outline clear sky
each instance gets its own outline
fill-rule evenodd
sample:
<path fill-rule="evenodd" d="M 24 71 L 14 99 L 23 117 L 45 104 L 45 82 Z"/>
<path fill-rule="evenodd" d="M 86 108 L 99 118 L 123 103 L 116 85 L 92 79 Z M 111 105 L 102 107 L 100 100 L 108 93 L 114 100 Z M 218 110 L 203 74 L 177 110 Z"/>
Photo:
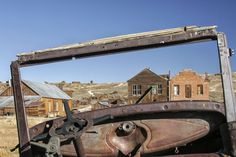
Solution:
<path fill-rule="evenodd" d="M 27 52 L 70 44 L 111 36 L 148 31 L 192 25 L 205 26 L 214 25 L 218 25 L 218 30 L 226 33 L 230 47 L 236 49 L 236 0 L 230 0 L 151 0 L 92 0 L 81 1 L 79 0 L 56 0 L 24 1 L 0 0 L 0 81 L 5 81 L 10 79 L 10 62 L 16 59 L 16 54 L 23 52 Z M 191 68 L 200 73 L 208 72 L 213 73 L 219 72 L 216 45 L 215 41 L 206 43 L 178 46 L 134 52 L 131 53 L 77 60 L 30 67 L 22 69 L 22 78 L 35 81 L 41 81 L 56 82 L 64 80 L 69 82 L 74 81 L 88 82 L 93 79 L 96 82 L 121 82 L 126 81 L 145 68 L 149 67 L 158 74 L 166 73 L 170 70 L 172 75 L 186 68 Z M 231 57 L 233 71 L 236 71 L 236 56 Z"/>

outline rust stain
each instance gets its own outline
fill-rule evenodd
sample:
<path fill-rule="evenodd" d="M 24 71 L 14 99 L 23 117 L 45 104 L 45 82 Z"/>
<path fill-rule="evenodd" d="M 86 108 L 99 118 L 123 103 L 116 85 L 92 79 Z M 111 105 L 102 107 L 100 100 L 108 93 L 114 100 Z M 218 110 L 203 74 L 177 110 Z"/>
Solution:
<path fill-rule="evenodd" d="M 130 155 L 128 154 L 135 153 L 132 155 L 144 154 L 161 151 L 161 150 L 168 149 L 183 145 L 187 143 L 200 138 L 206 135 L 210 130 L 209 126 L 207 122 L 199 119 L 159 119 L 157 120 L 153 119 L 148 120 L 134 121 L 132 123 L 136 126 L 127 134 L 118 134 L 117 132 L 123 124 L 124 122 L 120 123 L 106 124 L 98 126 L 94 126 L 81 136 L 82 140 L 82 146 L 84 150 L 85 156 L 92 157 L 104 157 L 117 156 L 119 151 L 120 152 L 125 155 Z M 76 155 L 73 145 L 61 146 L 61 150 L 64 155 Z"/>

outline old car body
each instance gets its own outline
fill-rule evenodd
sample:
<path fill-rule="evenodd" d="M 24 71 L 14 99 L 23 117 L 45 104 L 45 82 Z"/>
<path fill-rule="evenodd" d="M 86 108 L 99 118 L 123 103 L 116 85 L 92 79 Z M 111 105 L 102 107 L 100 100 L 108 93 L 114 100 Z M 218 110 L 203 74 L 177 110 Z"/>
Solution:
<path fill-rule="evenodd" d="M 155 156 L 181 156 L 186 157 L 231 155 L 236 157 L 236 104 L 232 81 L 232 76 L 229 58 L 232 54 L 228 46 L 224 33 L 217 32 L 215 26 L 204 27 L 190 26 L 185 27 L 149 32 L 133 34 L 96 40 L 88 42 L 27 53 L 20 54 L 17 60 L 13 62 L 11 66 L 17 121 L 19 140 L 19 151 L 21 157 L 44 156 L 85 156 L 90 157 Z M 142 104 L 137 104 L 98 110 L 75 114 L 71 115 L 66 100 L 64 103 L 67 116 L 41 123 L 29 129 L 27 125 L 23 96 L 20 83 L 21 79 L 20 72 L 20 68 L 33 65 L 72 59 L 77 59 L 89 57 L 127 52 L 135 50 L 198 42 L 210 41 L 212 40 L 217 41 L 224 95 L 224 103 L 205 101 L 179 101 Z"/>

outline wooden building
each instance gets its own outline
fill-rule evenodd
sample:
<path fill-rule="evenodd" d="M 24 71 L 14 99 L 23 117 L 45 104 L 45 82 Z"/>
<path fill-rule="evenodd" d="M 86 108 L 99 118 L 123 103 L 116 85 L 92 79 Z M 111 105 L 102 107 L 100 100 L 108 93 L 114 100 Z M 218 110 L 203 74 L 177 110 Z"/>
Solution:
<path fill-rule="evenodd" d="M 207 76 L 208 75 L 203 76 L 199 75 L 195 72 L 191 70 L 185 70 L 181 72 L 174 77 L 170 79 L 170 94 L 171 92 L 170 99 L 171 101 L 182 100 L 209 100 L 209 80 Z"/>
<path fill-rule="evenodd" d="M 129 80 L 127 81 L 128 83 L 128 102 L 129 104 L 133 104 L 139 99 L 141 95 L 143 95 L 148 88 L 152 87 L 151 91 L 145 96 L 141 102 L 143 103 L 156 102 L 164 101 L 168 101 L 168 94 L 169 90 L 168 89 L 169 75 L 158 75 L 151 71 L 150 69 L 146 68 L 139 73 Z"/>
<path fill-rule="evenodd" d="M 70 108 L 71 106 L 72 108 L 72 101 L 71 97 L 57 87 L 58 86 L 43 83 L 39 83 L 30 81 L 22 81 L 22 90 L 24 94 L 24 99 L 26 107 L 26 111 L 29 116 L 47 116 L 52 117 L 59 116 L 63 116 L 65 115 L 63 103 L 63 100 L 68 100 Z M 15 112 L 14 106 L 13 91 L 11 86 L 10 86 L 4 90 L 0 95 L 0 114 L 5 115 L 14 114 Z"/>
<path fill-rule="evenodd" d="M 122 106 L 126 105 L 126 102 L 122 99 L 108 99 L 99 101 L 95 104 L 94 104 L 92 109 L 95 110 L 107 108 L 114 107 Z"/>

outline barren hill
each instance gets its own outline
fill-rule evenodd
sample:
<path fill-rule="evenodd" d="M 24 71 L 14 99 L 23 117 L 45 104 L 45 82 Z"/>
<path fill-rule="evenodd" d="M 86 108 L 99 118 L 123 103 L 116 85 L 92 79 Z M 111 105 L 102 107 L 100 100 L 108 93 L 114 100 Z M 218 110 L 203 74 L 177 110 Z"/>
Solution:
<path fill-rule="evenodd" d="M 220 74 L 213 74 L 209 75 L 210 84 L 209 85 L 210 89 L 209 87 L 210 93 L 210 100 L 214 101 L 223 102 L 223 94 L 222 85 L 221 78 Z M 236 72 L 231 73 L 233 74 L 233 79 L 234 91 L 236 94 Z"/>
<path fill-rule="evenodd" d="M 126 104 L 127 100 L 128 92 L 128 88 L 127 83 L 84 83 L 74 82 L 70 83 L 62 82 L 55 85 L 62 89 L 72 97 L 74 101 L 74 104 L 76 104 L 82 108 L 87 108 L 88 110 L 92 109 L 90 108 L 97 109 L 99 103 L 102 102 L 107 103 L 108 106 L 110 103 L 121 104 Z"/>
<path fill-rule="evenodd" d="M 103 83 L 99 84 L 93 83 L 94 84 L 86 83 L 87 84 L 81 83 L 68 83 L 62 82 L 64 83 L 55 84 L 61 87 L 65 91 L 73 91 L 72 94 L 73 99 L 77 100 L 81 100 L 88 99 L 92 97 L 107 98 L 122 98 L 127 99 L 128 95 L 128 89 L 127 84 L 126 82 L 120 83 Z M 223 100 L 223 95 L 222 84 L 220 74 L 209 74 L 209 78 L 210 82 L 209 86 L 210 88 L 210 99 L 211 101 L 215 101 L 222 102 Z M 236 72 L 233 72 L 233 80 L 235 92 L 236 94 Z"/>
<path fill-rule="evenodd" d="M 119 95 L 123 97 L 126 97 L 127 95 L 127 83 L 98 83 L 100 84 L 94 83 L 64 83 L 64 86 L 63 84 L 62 88 L 65 92 L 72 91 L 72 98 L 76 100 L 80 100 L 84 98 L 95 97 L 95 96 L 108 95 Z M 60 83 L 59 82 L 59 87 L 61 87 Z"/>
<path fill-rule="evenodd" d="M 126 82 L 116 83 L 83 83 L 77 82 L 67 83 L 63 81 L 64 82 L 56 83 L 52 83 L 58 86 L 70 95 L 72 96 L 73 100 L 84 102 L 90 102 L 91 100 L 95 101 L 100 101 L 106 99 L 106 100 L 111 99 L 121 99 L 125 101 L 127 100 L 128 94 L 128 89 L 127 84 Z M 221 78 L 219 74 L 209 74 L 209 78 L 210 82 L 209 86 L 210 88 L 210 100 L 222 102 L 223 100 L 223 94 L 222 87 Z M 233 81 L 235 92 L 236 94 L 236 72 L 233 72 Z M 0 92 L 6 88 L 6 83 L 0 83 Z"/>
<path fill-rule="evenodd" d="M 0 94 L 7 86 L 7 84 L 5 83 L 0 82 Z"/>

